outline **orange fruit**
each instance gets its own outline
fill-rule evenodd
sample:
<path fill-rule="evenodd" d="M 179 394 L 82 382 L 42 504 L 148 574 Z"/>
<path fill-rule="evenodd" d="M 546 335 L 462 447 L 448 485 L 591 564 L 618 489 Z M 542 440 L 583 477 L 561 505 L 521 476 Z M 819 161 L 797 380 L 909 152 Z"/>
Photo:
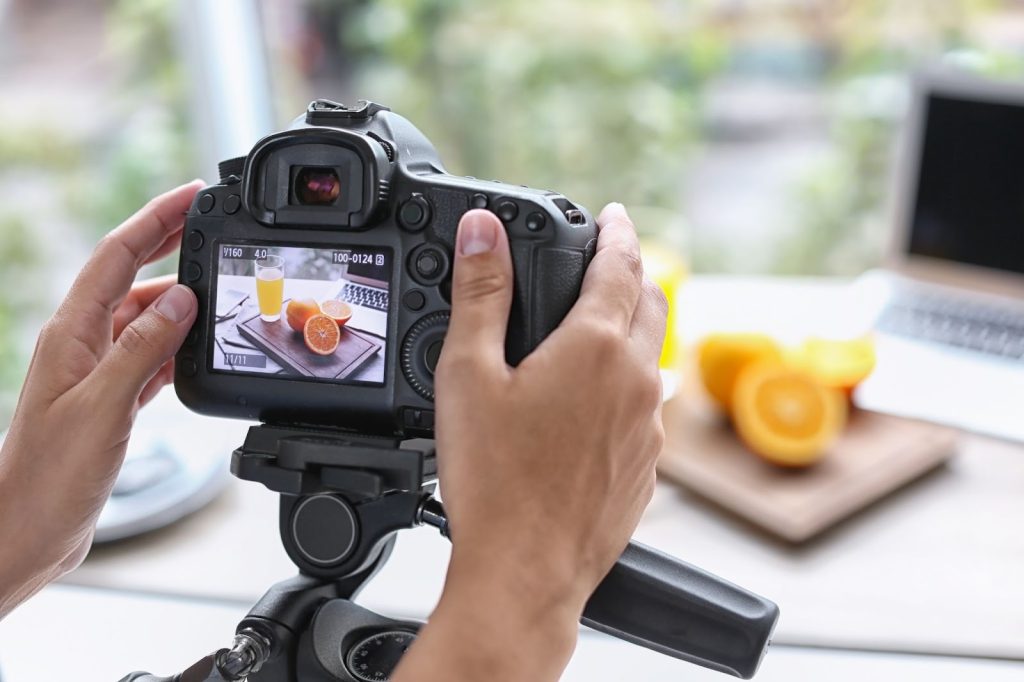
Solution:
<path fill-rule="evenodd" d="M 288 325 L 296 332 L 302 333 L 306 323 L 310 317 L 319 313 L 320 309 L 316 302 L 312 299 L 291 299 L 286 308 L 286 320 Z"/>
<path fill-rule="evenodd" d="M 332 299 L 320 303 L 320 309 L 322 313 L 330 317 L 336 322 L 339 327 L 344 326 L 352 316 L 353 312 L 350 305 L 339 300 Z"/>
<path fill-rule="evenodd" d="M 732 417 L 737 434 L 750 450 L 769 462 L 788 467 L 805 467 L 821 459 L 845 425 L 849 406 L 840 391 L 821 385 L 814 376 L 801 369 L 770 361 L 747 365 L 740 373 L 734 390 Z"/>
<path fill-rule="evenodd" d="M 701 343 L 698 350 L 698 362 L 701 379 L 708 393 L 724 410 L 729 411 L 732 404 L 732 397 L 738 376 L 745 367 L 753 362 L 764 361 L 782 362 L 783 354 L 779 344 L 768 335 L 756 333 L 718 333 L 707 336 Z"/>
<path fill-rule="evenodd" d="M 814 338 L 808 339 L 795 354 L 793 362 L 815 376 L 822 385 L 850 392 L 872 373 L 876 362 L 875 346 L 872 337 L 866 336 L 857 339 L 837 340 Z"/>
<path fill-rule="evenodd" d="M 306 321 L 303 331 L 303 335 L 306 346 L 314 353 L 325 356 L 334 353 L 340 343 L 340 330 L 336 322 L 329 316 L 322 314 L 315 314 Z"/>

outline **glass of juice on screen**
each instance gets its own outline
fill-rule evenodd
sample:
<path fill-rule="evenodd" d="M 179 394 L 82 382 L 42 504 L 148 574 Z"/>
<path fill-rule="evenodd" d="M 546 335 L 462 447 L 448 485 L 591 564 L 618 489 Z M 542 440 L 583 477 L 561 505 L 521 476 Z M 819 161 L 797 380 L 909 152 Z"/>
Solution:
<path fill-rule="evenodd" d="M 267 322 L 274 322 L 280 319 L 283 297 L 284 273 L 284 261 L 280 256 L 269 255 L 255 260 L 256 291 L 261 319 Z"/>

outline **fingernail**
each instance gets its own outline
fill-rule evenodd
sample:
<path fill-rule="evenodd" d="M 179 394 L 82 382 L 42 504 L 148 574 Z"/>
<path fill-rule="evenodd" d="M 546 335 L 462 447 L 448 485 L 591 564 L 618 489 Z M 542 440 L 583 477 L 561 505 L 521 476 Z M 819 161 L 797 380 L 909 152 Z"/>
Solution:
<path fill-rule="evenodd" d="M 623 204 L 618 202 L 613 202 L 606 205 L 599 215 L 598 220 L 600 223 L 604 223 L 614 216 L 623 217 L 628 217 L 626 210 Z"/>
<path fill-rule="evenodd" d="M 166 291 L 158 300 L 155 305 L 156 311 L 174 323 L 180 323 L 190 315 L 195 305 L 195 298 L 191 291 L 183 285 L 177 284 Z"/>
<path fill-rule="evenodd" d="M 461 222 L 458 234 L 459 250 L 462 256 L 470 256 L 491 251 L 497 245 L 497 221 L 490 218 L 484 211 L 471 211 L 464 216 Z"/>

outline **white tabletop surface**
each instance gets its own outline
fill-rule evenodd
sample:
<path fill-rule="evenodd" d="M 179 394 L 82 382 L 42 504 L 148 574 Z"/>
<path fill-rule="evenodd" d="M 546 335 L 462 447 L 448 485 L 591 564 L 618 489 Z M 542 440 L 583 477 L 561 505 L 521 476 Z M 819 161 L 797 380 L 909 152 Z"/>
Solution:
<path fill-rule="evenodd" d="M 778 601 L 783 615 L 759 680 L 890 679 L 899 680 L 1024 679 L 1024 469 L 1024 447 L 968 435 L 952 463 L 849 520 L 806 546 L 796 547 L 771 538 L 708 504 L 663 482 L 635 536 L 639 539 Z M 235 621 L 270 584 L 294 572 L 277 539 L 277 497 L 256 484 L 233 481 L 226 492 L 209 507 L 173 527 L 111 547 L 96 548 L 82 567 L 0 624 L 0 660 L 13 676 L 48 631 L 40 624 L 51 615 L 66 610 L 69 624 L 98 608 L 109 635 L 85 640 L 119 658 L 117 666 L 102 668 L 120 673 L 137 667 L 174 668 L 230 641 Z M 831 310 L 842 295 L 842 283 L 813 280 L 695 278 L 680 301 L 684 335 L 691 339 L 708 329 L 759 328 L 795 337 L 815 331 L 816 310 Z M 402 532 L 393 559 L 361 595 L 360 602 L 393 616 L 426 616 L 438 596 L 448 555 L 447 542 L 429 528 Z M 585 635 L 566 679 L 724 679 L 657 655 L 592 634 Z M 142 630 L 118 629 L 119 610 L 148 615 Z M 125 657 L 139 638 L 160 643 L 139 645 L 139 663 Z M 225 421 L 225 428 L 244 432 L 244 425 Z M 838 649 L 862 649 L 866 653 L 839 653 Z M 182 626 L 194 619 L 198 625 L 185 631 Z M 35 675 L 21 679 L 57 679 Z"/>
<path fill-rule="evenodd" d="M 178 672 L 205 655 L 229 643 L 229 635 L 247 608 L 188 599 L 155 597 L 112 591 L 53 585 L 0 623 L 0 666 L 4 682 L 27 682 L 69 680 L 76 682 L 114 682 L 130 672 L 142 670 L 163 675 Z M 776 645 L 768 654 L 756 678 L 760 682 L 826 681 L 831 682 L 897 681 L 902 682 L 1009 682 L 1023 679 L 1024 664 L 1003 661 L 811 649 Z M 563 682 L 723 682 L 730 678 L 584 630 Z"/>

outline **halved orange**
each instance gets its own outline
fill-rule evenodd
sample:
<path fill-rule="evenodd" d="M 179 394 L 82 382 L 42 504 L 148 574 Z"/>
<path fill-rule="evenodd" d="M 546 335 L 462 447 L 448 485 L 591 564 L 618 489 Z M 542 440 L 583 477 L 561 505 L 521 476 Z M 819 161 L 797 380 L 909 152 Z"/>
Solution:
<path fill-rule="evenodd" d="M 840 391 L 821 385 L 814 376 L 800 369 L 773 362 L 758 362 L 743 368 L 737 380 L 733 400 L 733 421 L 737 434 L 751 451 L 770 462 L 787 467 L 805 467 L 819 460 L 842 430 L 846 421 L 848 409 L 847 402 Z"/>
<path fill-rule="evenodd" d="M 329 316 L 322 314 L 312 315 L 306 322 L 303 331 L 304 341 L 309 350 L 319 355 L 329 355 L 335 352 L 340 342 L 340 330 L 336 322 Z"/>
<path fill-rule="evenodd" d="M 337 323 L 339 327 L 344 326 L 352 317 L 353 311 L 350 304 L 334 299 L 323 301 L 320 305 L 320 309 L 322 313 L 330 317 Z"/>
<path fill-rule="evenodd" d="M 708 393 L 724 410 L 730 411 L 732 403 L 732 396 L 738 375 L 748 364 L 759 361 L 768 361 L 781 362 L 783 354 L 779 344 L 768 335 L 757 333 L 715 333 L 704 338 L 698 349 L 698 361 L 701 379 Z"/>
<path fill-rule="evenodd" d="M 873 339 L 869 336 L 845 340 L 813 338 L 807 340 L 795 355 L 794 362 L 815 376 L 821 384 L 849 392 L 870 375 L 876 363 L 876 355 Z"/>

